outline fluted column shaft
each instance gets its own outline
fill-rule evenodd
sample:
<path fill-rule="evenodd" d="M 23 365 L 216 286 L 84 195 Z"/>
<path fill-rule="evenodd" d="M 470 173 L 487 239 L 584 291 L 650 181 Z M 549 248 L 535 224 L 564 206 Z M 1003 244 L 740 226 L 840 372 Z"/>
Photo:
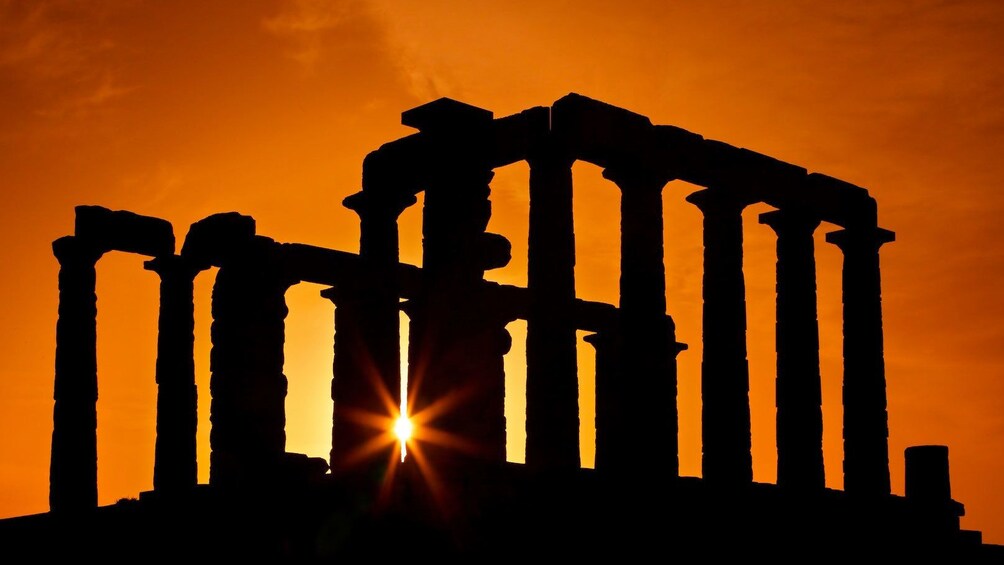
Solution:
<path fill-rule="evenodd" d="M 835 244 L 843 251 L 844 261 L 842 275 L 843 289 L 844 379 L 843 384 L 844 426 L 844 488 L 847 493 L 869 495 L 886 495 L 890 493 L 888 446 L 888 422 L 884 366 L 879 249 L 881 245 L 894 240 L 894 233 L 880 228 L 851 228 L 827 234 L 827 241 Z"/>
<path fill-rule="evenodd" d="M 292 282 L 284 277 L 279 259 L 277 245 L 272 240 L 258 236 L 242 251 L 224 261 L 218 273 L 213 291 L 212 313 L 211 388 L 211 457 L 210 484 L 224 486 L 251 487 L 273 481 L 280 472 L 285 452 L 285 399 L 288 381 L 283 373 L 284 351 L 284 320 L 288 312 L 283 295 Z"/>
<path fill-rule="evenodd" d="M 502 319 L 497 316 L 482 283 L 484 270 L 505 265 L 509 258 L 508 242 L 499 236 L 484 233 L 491 215 L 490 190 L 491 170 L 474 156 L 463 158 L 458 156 L 456 165 L 443 170 L 431 180 L 425 191 L 423 222 L 424 249 L 422 294 L 407 304 L 411 324 L 409 350 L 409 399 L 414 399 L 413 414 L 420 417 L 418 434 L 436 433 L 448 438 L 447 443 L 427 442 L 423 451 L 439 465 L 447 466 L 471 456 L 485 460 L 501 462 L 506 458 L 506 432 L 504 406 L 505 388 L 503 357 L 511 344 Z"/>
<path fill-rule="evenodd" d="M 157 408 L 157 434 L 155 447 L 154 490 L 171 492 L 194 488 L 197 484 L 197 391 L 195 379 L 194 352 L 194 278 L 200 270 L 189 261 L 179 256 L 165 256 L 146 262 L 144 267 L 160 275 L 160 303 L 158 329 L 158 347 L 156 367 L 156 381 L 158 385 Z"/>
<path fill-rule="evenodd" d="M 555 147 L 546 144 L 529 157 L 530 171 L 529 187 L 530 201 L 528 255 L 528 286 L 531 302 L 527 325 L 526 351 L 527 361 L 526 402 L 526 463 L 531 466 L 546 468 L 578 468 L 580 464 L 576 335 L 572 315 L 575 297 L 575 247 L 572 198 L 573 194 L 571 166 L 574 160 Z"/>
<path fill-rule="evenodd" d="M 675 329 L 670 318 L 666 317 L 665 274 L 663 244 L 662 189 L 668 179 L 664 177 L 622 168 L 604 170 L 604 176 L 616 183 L 621 190 L 621 267 L 620 290 L 622 382 L 614 386 L 623 388 L 613 396 L 622 399 L 625 424 L 610 441 L 626 447 L 625 455 L 637 459 L 631 464 L 650 465 L 654 462 L 663 474 L 677 476 L 679 471 L 678 446 L 677 386 L 675 353 L 669 346 L 675 342 Z"/>
<path fill-rule="evenodd" d="M 749 374 L 746 343 L 746 314 L 745 287 L 742 266 L 743 250 L 742 211 L 747 203 L 722 190 L 706 189 L 692 194 L 686 199 L 700 208 L 704 214 L 704 233 L 702 400 L 703 477 L 710 481 L 732 484 L 752 482 L 751 433 L 749 398 Z"/>
<path fill-rule="evenodd" d="M 53 427 L 50 473 L 49 505 L 52 512 L 73 512 L 97 507 L 97 490 L 96 405 L 98 394 L 97 382 L 95 265 L 102 252 L 69 235 L 53 242 L 53 251 L 60 264 L 58 318 L 56 328 L 56 346 Z"/>
<path fill-rule="evenodd" d="M 778 210 L 760 215 L 760 222 L 769 225 L 777 233 L 776 293 L 776 340 L 777 362 L 776 389 L 777 484 L 787 488 L 823 489 L 825 485 L 822 439 L 822 418 L 815 266 L 813 232 L 821 221 L 798 212 Z"/>

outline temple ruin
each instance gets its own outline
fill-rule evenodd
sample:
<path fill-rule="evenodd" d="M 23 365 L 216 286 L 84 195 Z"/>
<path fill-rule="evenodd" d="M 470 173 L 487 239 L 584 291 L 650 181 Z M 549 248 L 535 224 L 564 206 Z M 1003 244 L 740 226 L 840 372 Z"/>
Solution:
<path fill-rule="evenodd" d="M 552 500 L 547 515 L 574 522 L 576 512 L 588 513 L 596 536 L 626 535 L 627 528 L 601 512 L 612 509 L 641 515 L 638 477 L 658 477 L 657 492 L 674 527 L 639 522 L 629 530 L 688 542 L 773 532 L 774 549 L 784 546 L 783 528 L 802 529 L 807 515 L 836 533 L 815 532 L 815 544 L 876 542 L 890 552 L 938 551 L 982 557 L 993 549 L 959 527 L 962 505 L 951 499 L 946 446 L 919 446 L 906 450 L 907 496 L 891 495 L 879 251 L 895 234 L 879 226 L 876 203 L 865 188 L 674 127 L 652 124 L 647 117 L 572 93 L 548 107 L 536 107 L 499 119 L 486 110 L 444 98 L 402 113 L 402 123 L 418 131 L 373 150 L 363 162 L 362 189 L 342 202 L 360 216 L 359 254 L 276 240 L 257 234 L 254 218 L 230 212 L 195 222 L 178 251 L 172 226 L 164 220 L 90 206 L 77 207 L 75 233 L 52 244 L 60 269 L 50 493 L 51 517 L 68 520 L 97 508 L 96 402 L 97 398 L 95 265 L 103 254 L 116 250 L 147 256 L 146 268 L 160 276 L 160 313 L 156 375 L 158 387 L 154 490 L 137 504 L 163 505 L 165 500 L 201 500 L 195 492 L 224 493 L 211 504 L 293 483 L 316 492 L 377 488 L 398 446 L 372 446 L 378 431 L 361 423 L 359 414 L 382 414 L 400 403 L 401 357 L 407 355 L 413 414 L 454 393 L 461 399 L 435 421 L 436 428 L 463 440 L 466 449 L 426 448 L 427 459 L 461 495 L 459 516 L 501 508 L 488 522 L 510 519 Z M 702 478 L 679 477 L 676 358 L 688 346 L 678 342 L 666 298 L 663 240 L 663 187 L 678 179 L 700 188 L 685 198 L 703 212 Z M 335 304 L 331 450 L 327 461 L 285 452 L 283 354 L 286 289 L 303 281 L 325 285 L 322 295 Z M 776 208 L 758 219 L 776 232 L 777 485 L 753 483 L 742 213 L 755 202 Z M 572 165 L 577 159 L 597 165 L 621 192 L 620 299 L 616 306 L 576 297 Z M 825 238 L 843 251 L 843 493 L 825 488 L 814 233 L 824 223 L 836 226 Z M 485 281 L 484 273 L 510 262 L 510 243 L 488 231 L 492 170 L 521 161 L 530 165 L 528 283 L 524 288 Z M 193 279 L 209 267 L 219 268 L 212 294 L 211 465 L 209 486 L 197 483 Z M 526 320 L 526 465 L 506 464 L 504 356 L 512 345 L 506 324 Z M 596 355 L 596 470 L 580 469 L 576 331 L 586 331 Z M 398 218 L 424 190 L 422 268 L 399 260 Z M 497 535 L 471 526 L 442 545 L 464 555 L 483 550 Z M 408 313 L 410 346 L 400 351 L 400 311 Z M 389 506 L 426 508 L 404 494 Z M 741 529 L 721 515 L 756 516 Z M 397 493 L 410 489 L 403 471 Z M 382 524 L 383 506 L 369 524 Z"/>

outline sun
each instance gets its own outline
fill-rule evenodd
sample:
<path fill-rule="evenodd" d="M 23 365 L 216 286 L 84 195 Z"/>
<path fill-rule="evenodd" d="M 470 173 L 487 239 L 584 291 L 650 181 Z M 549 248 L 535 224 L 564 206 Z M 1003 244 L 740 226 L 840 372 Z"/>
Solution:
<path fill-rule="evenodd" d="M 394 433 L 397 437 L 400 444 L 400 453 L 401 461 L 403 462 L 407 455 L 407 444 L 413 433 L 413 424 L 409 418 L 406 415 L 402 414 L 396 420 L 394 424 Z"/>
<path fill-rule="evenodd" d="M 413 424 L 407 416 L 402 415 L 395 420 L 394 428 L 394 432 L 401 443 L 405 443 L 412 437 L 413 429 Z"/>

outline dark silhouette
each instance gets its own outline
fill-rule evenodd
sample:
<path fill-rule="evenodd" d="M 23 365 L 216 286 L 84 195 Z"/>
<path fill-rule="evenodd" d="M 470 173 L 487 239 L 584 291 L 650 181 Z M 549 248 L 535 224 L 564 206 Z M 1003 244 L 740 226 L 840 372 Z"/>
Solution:
<path fill-rule="evenodd" d="M 359 255 L 262 237 L 250 216 L 220 213 L 193 224 L 178 255 L 171 225 L 162 220 L 87 206 L 77 207 L 76 233 L 53 243 L 61 267 L 49 513 L 0 521 L 3 548 L 19 554 L 156 556 L 308 560 L 349 558 L 385 561 L 393 557 L 576 558 L 699 555 L 713 559 L 740 551 L 755 557 L 870 554 L 888 557 L 987 561 L 1004 556 L 1001 547 L 981 544 L 981 534 L 959 529 L 963 506 L 951 498 L 947 446 L 918 446 L 906 450 L 906 497 L 890 495 L 878 250 L 894 234 L 878 227 L 876 203 L 863 188 L 673 127 L 652 125 L 646 117 L 571 93 L 554 104 L 498 119 L 482 109 L 444 98 L 403 113 L 402 122 L 420 132 L 384 145 L 364 160 L 362 190 L 343 201 L 361 220 Z M 96 454 L 95 263 L 109 250 L 150 255 L 146 267 L 162 278 L 157 373 L 158 390 L 154 490 L 107 507 L 97 507 Z M 665 295 L 662 189 L 677 178 L 704 188 L 686 197 L 704 213 L 703 479 L 679 477 L 676 356 L 687 347 L 677 342 Z M 285 452 L 284 292 L 304 280 L 329 286 L 321 294 L 334 302 L 333 426 L 330 461 Z M 777 485 L 753 483 L 741 211 L 759 201 L 778 208 L 759 217 L 777 233 Z M 826 236 L 844 252 L 844 492 L 825 488 L 813 232 L 824 220 L 843 228 Z M 621 271 L 619 308 L 575 297 L 572 165 L 576 159 L 595 163 L 621 191 Z M 483 274 L 510 262 L 510 243 L 488 232 L 492 170 L 524 159 L 531 166 L 528 288 L 486 282 Z M 210 267 L 219 267 L 212 298 L 211 465 L 209 485 L 196 484 L 193 278 Z M 516 319 L 527 320 L 526 465 L 505 463 L 504 357 L 512 342 L 505 325 Z M 596 349 L 596 470 L 580 469 L 576 330 Z M 400 402 L 400 317 L 402 309 L 410 319 L 408 407 L 423 431 L 403 464 L 388 434 Z M 397 218 L 424 191 L 423 268 L 399 263 Z"/>

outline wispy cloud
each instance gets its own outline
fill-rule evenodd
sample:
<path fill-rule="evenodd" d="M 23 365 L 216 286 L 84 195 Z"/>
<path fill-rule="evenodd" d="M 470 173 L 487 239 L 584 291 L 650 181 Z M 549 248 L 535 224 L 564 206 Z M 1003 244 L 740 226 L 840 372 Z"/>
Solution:
<path fill-rule="evenodd" d="M 110 3 L 93 6 L 62 0 L 42 0 L 31 2 L 0 0 L 0 75 L 4 80 L 28 93 L 35 114 L 52 117 L 83 114 L 129 93 L 133 88 L 120 83 L 111 58 L 116 46 L 102 31 L 102 24 L 114 4 Z"/>
<path fill-rule="evenodd" d="M 263 26 L 268 32 L 287 39 L 290 43 L 289 56 L 308 70 L 313 70 L 323 55 L 325 47 L 325 39 L 327 35 L 346 25 L 357 16 L 362 9 L 361 3 L 355 0 L 290 0 L 283 3 L 283 8 L 277 15 L 264 19 Z"/>

